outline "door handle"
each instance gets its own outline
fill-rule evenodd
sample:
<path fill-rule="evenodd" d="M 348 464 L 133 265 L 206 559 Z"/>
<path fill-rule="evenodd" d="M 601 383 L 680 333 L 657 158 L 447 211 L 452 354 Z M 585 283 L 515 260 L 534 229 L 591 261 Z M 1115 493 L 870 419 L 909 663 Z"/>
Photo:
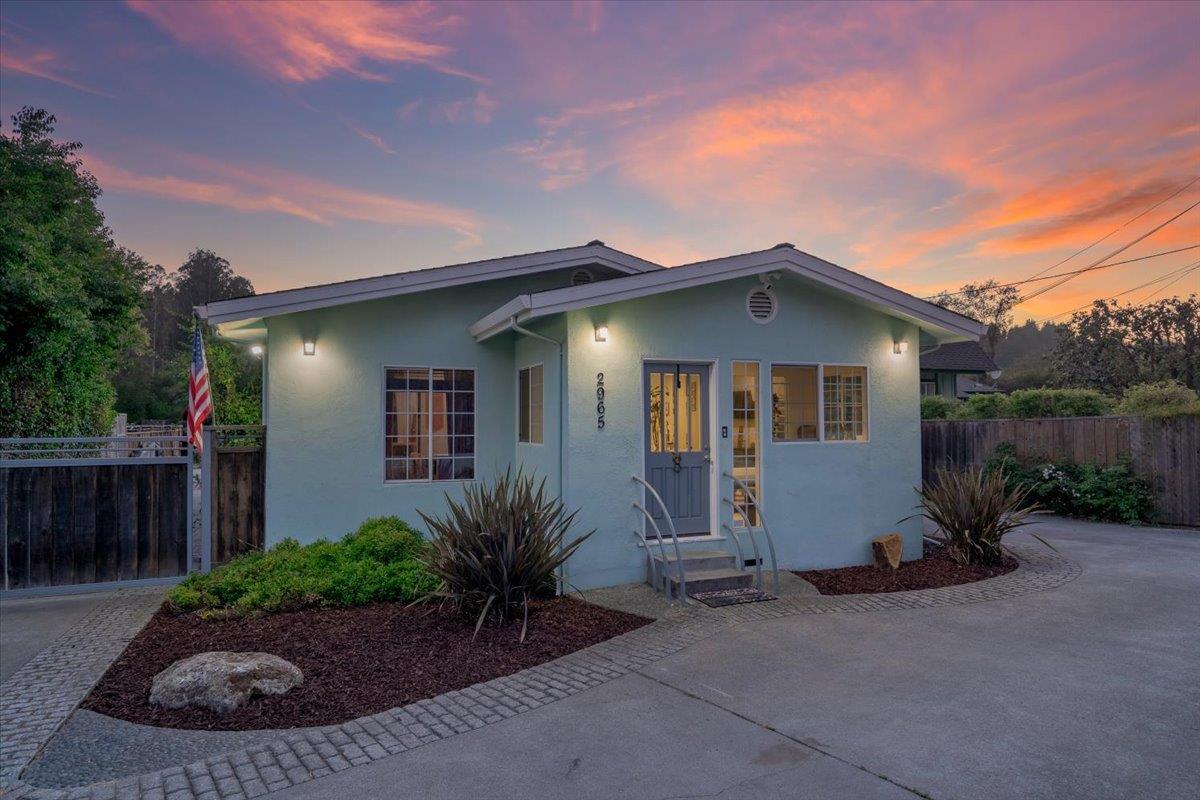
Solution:
<path fill-rule="evenodd" d="M 673 466 L 673 471 L 677 473 L 681 472 L 681 454 L 677 452 L 672 456 Z"/>

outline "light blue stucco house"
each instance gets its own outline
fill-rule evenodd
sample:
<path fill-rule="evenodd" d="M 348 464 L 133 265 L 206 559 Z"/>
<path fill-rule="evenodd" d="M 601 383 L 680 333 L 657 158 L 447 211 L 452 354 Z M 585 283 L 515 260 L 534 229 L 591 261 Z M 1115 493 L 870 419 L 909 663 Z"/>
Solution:
<path fill-rule="evenodd" d="M 214 302 L 197 310 L 226 337 L 264 346 L 264 415 L 267 426 L 266 521 L 268 545 L 288 536 L 304 541 L 343 535 L 367 517 L 393 513 L 419 526 L 418 510 L 437 512 L 469 482 L 494 476 L 514 464 L 536 472 L 575 510 L 579 532 L 597 530 L 568 564 L 566 579 L 580 589 L 639 581 L 646 575 L 646 537 L 671 521 L 686 550 L 727 547 L 731 529 L 759 523 L 747 490 L 770 523 L 780 568 L 801 569 L 868 563 L 872 537 L 898 530 L 908 559 L 920 556 L 920 522 L 900 520 L 912 513 L 920 479 L 919 352 L 946 342 L 979 341 L 983 325 L 786 245 L 668 269 L 593 241 L 587 245 Z M 646 479 L 662 498 L 661 504 L 636 479 Z M 651 524 L 635 503 L 652 511 Z"/>

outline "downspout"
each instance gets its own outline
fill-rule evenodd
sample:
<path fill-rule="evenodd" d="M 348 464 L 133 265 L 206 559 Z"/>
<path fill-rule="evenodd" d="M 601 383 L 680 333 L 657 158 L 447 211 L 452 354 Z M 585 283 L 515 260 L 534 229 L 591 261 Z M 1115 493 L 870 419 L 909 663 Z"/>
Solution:
<path fill-rule="evenodd" d="M 557 340 L 538 333 L 523 327 L 517 322 L 517 318 L 514 314 L 509 320 L 510 328 L 517 333 L 547 342 L 556 346 L 558 354 L 558 384 L 559 388 L 558 419 L 559 445 L 557 463 L 558 484 L 560 499 L 563 503 L 565 490 L 564 477 L 564 449 L 566 445 L 566 434 L 564 429 L 565 397 L 565 388 L 566 382 L 564 348 L 563 343 Z M 566 584 L 566 564 L 559 566 L 558 583 L 561 594 Z"/>

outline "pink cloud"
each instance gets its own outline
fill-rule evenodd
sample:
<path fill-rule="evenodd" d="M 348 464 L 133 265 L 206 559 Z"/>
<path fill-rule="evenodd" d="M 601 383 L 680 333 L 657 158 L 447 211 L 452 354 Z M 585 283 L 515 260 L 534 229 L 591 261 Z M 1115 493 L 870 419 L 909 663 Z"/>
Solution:
<path fill-rule="evenodd" d="M 270 2 L 240 2 L 166 3 L 149 0 L 126 0 L 129 7 L 152 20 L 181 43 L 198 50 L 234 58 L 271 77 L 290 83 L 306 83 L 341 73 L 376 82 L 389 79 L 378 67 L 387 64 L 417 64 L 455 75 L 473 77 L 445 63 L 452 49 L 432 40 L 431 36 L 458 22 L 455 17 L 441 13 L 439 7 L 423 2 L 397 4 L 358 0 L 274 0 Z"/>
<path fill-rule="evenodd" d="M 482 90 L 478 90 L 473 97 L 469 98 L 441 103 L 433 109 L 431 116 L 433 120 L 454 123 L 465 121 L 469 119 L 480 125 L 484 125 L 491 122 L 499 105 L 495 99 Z M 400 110 L 408 109 L 408 104 Z"/>
<path fill-rule="evenodd" d="M 3 45 L 0 49 L 0 71 L 9 71 L 54 82 L 87 93 L 103 97 L 113 98 L 108 92 L 80 83 L 64 73 L 69 71 L 59 53 L 48 48 L 32 46 L 4 30 L 2 37 Z"/>
<path fill-rule="evenodd" d="M 329 224 L 341 220 L 363 221 L 386 225 L 450 230 L 458 235 L 462 246 L 481 244 L 483 223 L 473 212 L 441 204 L 364 191 L 276 168 L 250 165 L 235 165 L 203 157 L 180 154 L 178 158 L 181 173 L 191 172 L 206 175 L 203 179 L 169 173 L 157 174 L 127 169 L 93 155 L 85 157 L 85 164 L 106 190 L 130 193 L 214 206 L 250 213 L 274 212 L 318 223 Z"/>

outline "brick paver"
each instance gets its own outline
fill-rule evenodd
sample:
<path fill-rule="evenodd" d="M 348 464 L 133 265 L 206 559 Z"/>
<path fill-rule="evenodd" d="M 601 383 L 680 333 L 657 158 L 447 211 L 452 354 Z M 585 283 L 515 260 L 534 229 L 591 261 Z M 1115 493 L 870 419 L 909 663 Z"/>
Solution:
<path fill-rule="evenodd" d="M 1005 576 L 955 587 L 881 595 L 795 596 L 770 602 L 711 609 L 692 603 L 645 627 L 547 663 L 477 685 L 341 724 L 284 733 L 271 743 L 213 757 L 189 765 L 69 790 L 35 788 L 18 780 L 8 786 L 9 797 L 84 800 L 140 798 L 244 800 L 479 728 L 582 692 L 672 654 L 731 625 L 799 614 L 854 613 L 978 603 L 1052 589 L 1076 578 L 1081 568 L 1039 544 L 1014 546 L 1022 566 Z"/>

